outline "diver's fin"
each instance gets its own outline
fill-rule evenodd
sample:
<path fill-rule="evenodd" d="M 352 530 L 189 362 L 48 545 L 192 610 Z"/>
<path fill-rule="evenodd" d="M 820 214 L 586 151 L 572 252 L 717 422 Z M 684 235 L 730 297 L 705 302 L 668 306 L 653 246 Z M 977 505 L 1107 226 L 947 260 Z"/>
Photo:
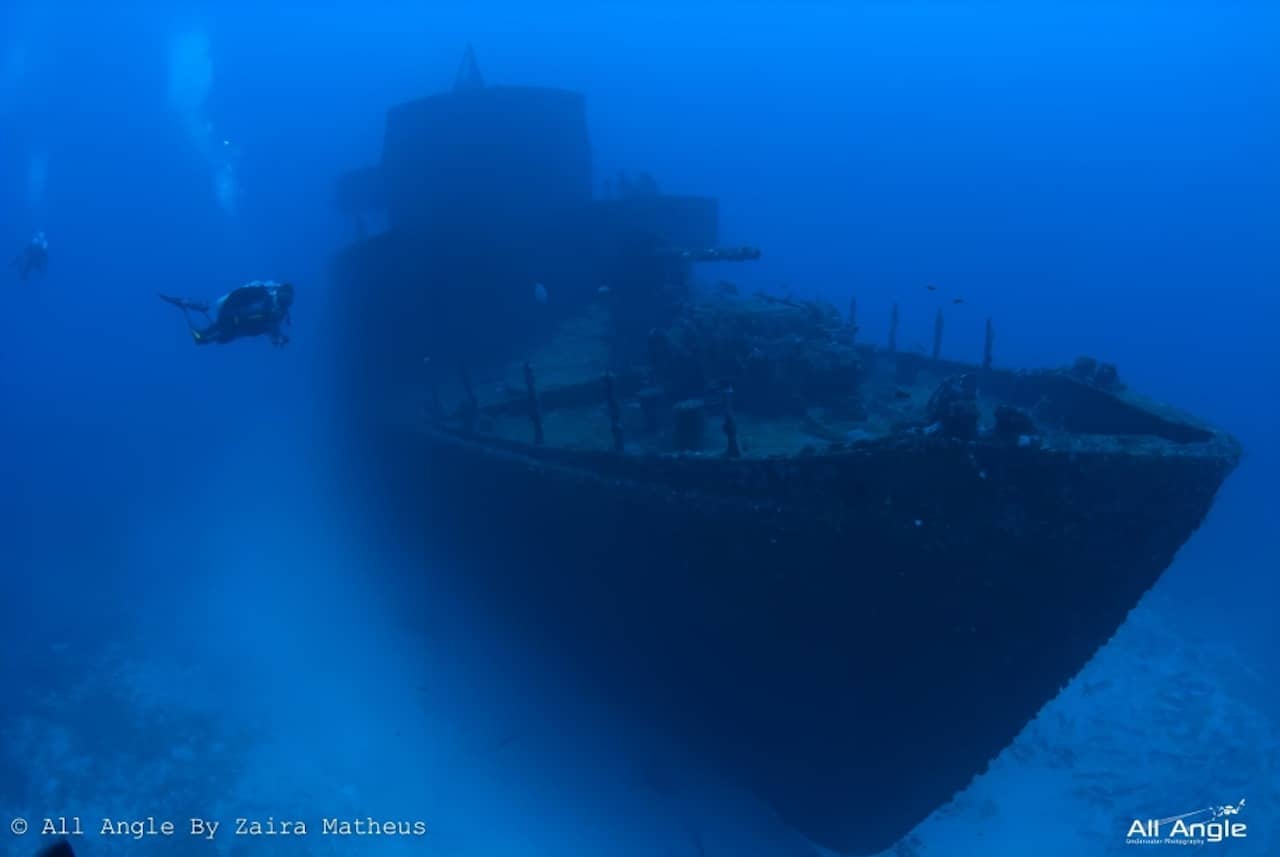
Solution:
<path fill-rule="evenodd" d="M 39 851 L 36 857 L 75 857 L 74 852 L 69 842 L 65 838 Z"/>
<path fill-rule="evenodd" d="M 207 314 L 209 309 L 208 305 L 203 302 L 160 294 L 158 296 L 163 300 L 176 306 L 185 311 L 190 310 Z"/>

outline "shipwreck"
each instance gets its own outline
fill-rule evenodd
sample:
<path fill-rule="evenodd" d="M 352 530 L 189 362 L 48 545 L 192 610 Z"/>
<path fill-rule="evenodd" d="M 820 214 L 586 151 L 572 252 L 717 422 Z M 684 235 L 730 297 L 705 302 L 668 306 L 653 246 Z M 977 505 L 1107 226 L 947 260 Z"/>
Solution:
<path fill-rule="evenodd" d="M 859 338 L 855 310 L 738 291 L 723 278 L 758 252 L 719 245 L 716 200 L 663 194 L 648 177 L 622 177 L 597 194 L 583 96 L 556 89 L 485 85 L 469 53 L 454 89 L 390 109 L 381 162 L 339 180 L 338 204 L 361 227 L 334 262 L 339 285 L 362 296 L 339 341 L 353 400 L 401 527 L 522 639 L 558 656 L 628 715 L 658 724 L 759 795 L 811 841 L 842 853 L 867 854 L 887 848 L 970 782 L 1107 641 L 1201 523 L 1241 453 L 1231 435 L 1126 389 L 1114 367 L 1086 359 L 1061 370 L 1017 371 L 994 361 L 990 326 L 986 353 L 970 364 L 942 357 L 940 320 L 932 353 L 907 352 Z"/>

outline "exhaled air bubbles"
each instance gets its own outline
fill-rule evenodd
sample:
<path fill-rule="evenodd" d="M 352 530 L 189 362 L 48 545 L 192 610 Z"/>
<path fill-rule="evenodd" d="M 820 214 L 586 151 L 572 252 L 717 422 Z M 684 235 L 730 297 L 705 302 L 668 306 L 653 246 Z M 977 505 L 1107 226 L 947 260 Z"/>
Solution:
<path fill-rule="evenodd" d="M 27 174 L 27 201 L 30 208 L 34 211 L 39 211 L 42 207 L 44 202 L 48 171 L 48 158 L 46 153 L 39 152 L 32 155 L 29 162 Z"/>
<path fill-rule="evenodd" d="M 219 206 L 229 215 L 235 213 L 238 191 L 231 154 L 233 150 L 230 141 L 217 135 L 214 124 L 206 112 L 213 81 L 213 65 L 208 38 L 200 29 L 177 34 L 171 41 L 169 51 L 169 95 L 170 103 L 205 161 L 212 175 L 214 195 Z"/>

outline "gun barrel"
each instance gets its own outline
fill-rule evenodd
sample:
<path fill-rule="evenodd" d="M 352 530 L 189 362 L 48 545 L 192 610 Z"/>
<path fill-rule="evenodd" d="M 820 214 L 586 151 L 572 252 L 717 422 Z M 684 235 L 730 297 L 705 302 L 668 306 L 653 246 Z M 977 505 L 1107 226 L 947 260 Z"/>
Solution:
<path fill-rule="evenodd" d="M 750 261 L 760 258 L 760 250 L 754 247 L 745 246 L 741 247 L 689 249 L 685 248 L 671 248 L 659 251 L 659 255 L 669 255 L 674 256 L 684 261 L 702 262 Z"/>

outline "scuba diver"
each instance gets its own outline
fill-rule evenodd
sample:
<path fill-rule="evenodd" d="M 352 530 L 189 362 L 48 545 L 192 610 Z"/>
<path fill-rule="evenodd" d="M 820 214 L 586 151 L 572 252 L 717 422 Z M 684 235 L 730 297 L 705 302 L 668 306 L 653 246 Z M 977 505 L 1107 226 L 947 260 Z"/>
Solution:
<path fill-rule="evenodd" d="M 207 303 L 160 294 L 161 299 L 180 308 L 187 320 L 193 340 L 198 345 L 214 343 L 225 344 L 244 337 L 267 335 L 273 345 L 282 346 L 289 342 L 289 337 L 282 332 L 282 327 L 291 323 L 290 311 L 294 298 L 294 287 L 290 284 L 271 281 L 254 281 L 237 288 L 220 298 L 211 309 Z M 201 313 L 208 323 L 202 327 L 192 322 L 190 312 Z"/>
<path fill-rule="evenodd" d="M 11 264 L 16 268 L 21 279 L 27 280 L 33 272 L 42 274 L 47 270 L 48 256 L 48 244 L 44 232 L 40 231 L 24 246 L 22 251 L 14 258 Z"/>
<path fill-rule="evenodd" d="M 39 851 L 36 857 L 76 857 L 76 856 L 68 840 L 63 838 L 53 844 Z"/>

